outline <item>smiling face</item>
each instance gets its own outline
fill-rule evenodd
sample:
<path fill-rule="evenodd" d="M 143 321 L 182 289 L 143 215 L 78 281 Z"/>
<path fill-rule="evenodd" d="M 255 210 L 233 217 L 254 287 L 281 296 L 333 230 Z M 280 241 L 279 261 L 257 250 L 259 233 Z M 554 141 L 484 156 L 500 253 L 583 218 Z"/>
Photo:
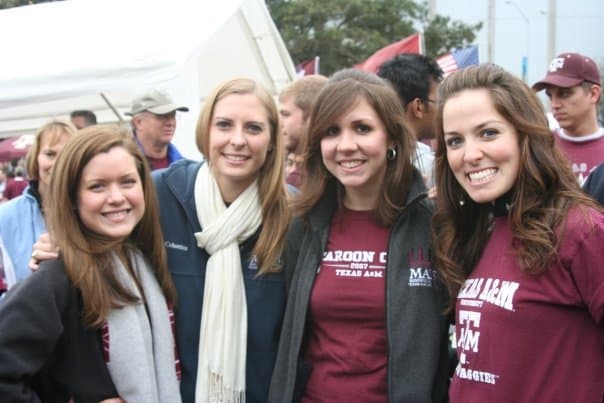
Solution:
<path fill-rule="evenodd" d="M 387 132 L 382 121 L 375 111 L 364 99 L 360 99 L 354 106 L 337 118 L 328 128 L 325 135 L 321 140 L 321 152 L 324 164 L 327 169 L 345 188 L 344 205 L 354 210 L 369 210 L 376 207 L 378 193 L 384 178 L 387 163 L 386 158 L 387 149 L 390 145 Z"/>
<path fill-rule="evenodd" d="M 108 152 L 98 154 L 89 161 L 83 169 L 77 192 L 77 212 L 84 226 L 93 232 L 114 239 L 122 239 L 128 237 L 142 217 L 145 209 L 144 196 L 140 177 L 133 156 L 122 147 L 113 147 Z"/>
<path fill-rule="evenodd" d="M 497 112 L 489 92 L 485 89 L 474 89 L 463 91 L 447 100 L 443 110 L 443 130 L 448 164 L 456 179 L 472 200 L 479 204 L 493 201 L 506 193 L 514 186 L 520 169 L 520 151 L 518 143 L 518 135 L 516 129 Z"/>
<path fill-rule="evenodd" d="M 210 123 L 209 138 L 209 158 L 212 172 L 220 188 L 223 199 L 227 202 L 231 202 L 249 186 L 257 177 L 260 170 L 265 163 L 271 139 L 270 127 L 268 113 L 259 98 L 253 92 L 244 94 L 230 94 L 216 102 Z"/>

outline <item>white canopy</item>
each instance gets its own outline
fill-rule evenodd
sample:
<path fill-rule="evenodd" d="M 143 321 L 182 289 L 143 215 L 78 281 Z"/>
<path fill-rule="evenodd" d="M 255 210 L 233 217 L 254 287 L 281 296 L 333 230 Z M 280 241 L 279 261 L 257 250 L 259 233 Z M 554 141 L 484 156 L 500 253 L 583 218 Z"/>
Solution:
<path fill-rule="evenodd" d="M 294 66 L 263 0 L 70 0 L 14 8 L 0 11 L 0 88 L 0 138 L 33 132 L 51 118 L 67 118 L 73 109 L 89 109 L 95 112 L 100 122 L 114 122 L 119 120 L 104 98 L 123 116 L 134 96 L 152 87 L 165 89 L 171 94 L 175 102 L 189 107 L 190 113 L 180 113 L 174 142 L 183 154 L 191 158 L 199 158 L 194 139 L 194 129 L 200 106 L 208 92 L 220 82 L 235 76 L 244 76 L 259 80 L 276 96 L 283 86 L 295 79 Z"/>

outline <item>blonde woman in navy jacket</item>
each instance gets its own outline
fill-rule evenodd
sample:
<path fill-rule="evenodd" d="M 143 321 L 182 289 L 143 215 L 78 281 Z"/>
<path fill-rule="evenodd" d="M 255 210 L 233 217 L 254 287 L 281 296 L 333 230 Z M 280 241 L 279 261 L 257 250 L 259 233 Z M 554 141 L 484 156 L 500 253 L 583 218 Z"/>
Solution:
<path fill-rule="evenodd" d="M 305 164 L 306 176 L 299 198 L 294 201 L 295 218 L 289 233 L 284 261 L 289 291 L 284 323 L 269 398 L 270 402 L 352 401 L 439 402 L 445 400 L 448 380 L 447 321 L 443 314 L 446 298 L 431 262 L 430 222 L 433 211 L 421 175 L 411 164 L 414 140 L 402 121 L 403 111 L 396 93 L 386 82 L 376 76 L 351 69 L 336 73 L 319 94 L 311 114 Z"/>

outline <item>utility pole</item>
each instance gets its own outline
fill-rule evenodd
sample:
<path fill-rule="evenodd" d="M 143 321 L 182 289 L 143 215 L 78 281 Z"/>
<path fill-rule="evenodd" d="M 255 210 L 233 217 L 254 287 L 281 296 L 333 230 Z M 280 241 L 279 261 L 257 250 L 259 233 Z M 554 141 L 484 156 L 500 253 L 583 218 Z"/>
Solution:
<path fill-rule="evenodd" d="M 526 47 L 525 54 L 522 59 L 521 65 L 522 71 L 522 79 L 528 84 L 528 64 L 530 49 L 530 20 L 518 5 L 512 0 L 506 0 L 505 3 L 513 6 L 518 12 L 524 21 L 525 23 L 525 31 L 526 35 L 525 44 Z"/>
<path fill-rule="evenodd" d="M 494 60 L 494 48 L 495 26 L 495 0 L 489 0 L 488 7 L 488 47 L 487 51 L 488 57 L 488 62 L 493 64 Z"/>
<path fill-rule="evenodd" d="M 550 62 L 552 61 L 556 54 L 556 16 L 557 12 L 556 8 L 556 0 L 549 0 L 548 7 L 548 40 L 547 57 L 546 66 L 549 66 Z"/>

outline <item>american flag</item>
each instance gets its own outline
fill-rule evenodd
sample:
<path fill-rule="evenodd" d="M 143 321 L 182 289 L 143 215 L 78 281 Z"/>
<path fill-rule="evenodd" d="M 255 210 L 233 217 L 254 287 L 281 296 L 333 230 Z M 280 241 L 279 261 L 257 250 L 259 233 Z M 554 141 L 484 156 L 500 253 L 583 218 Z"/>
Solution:
<path fill-rule="evenodd" d="M 437 62 L 443 71 L 445 77 L 455 71 L 471 65 L 479 64 L 478 51 L 478 47 L 474 45 L 461 49 L 455 50 L 436 59 Z"/>

